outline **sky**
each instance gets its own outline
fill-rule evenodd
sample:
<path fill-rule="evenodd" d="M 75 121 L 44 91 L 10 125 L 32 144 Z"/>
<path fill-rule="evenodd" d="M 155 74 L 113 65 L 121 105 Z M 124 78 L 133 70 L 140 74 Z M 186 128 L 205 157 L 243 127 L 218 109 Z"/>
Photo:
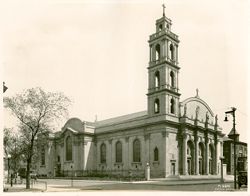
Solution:
<path fill-rule="evenodd" d="M 1 45 L 0 52 L 1 76 L 9 88 L 3 96 L 12 96 L 26 89 L 41 86 L 45 91 L 62 92 L 72 100 L 72 105 L 69 109 L 69 117 L 75 117 L 88 121 L 101 120 L 140 111 L 147 110 L 147 91 L 148 81 L 147 68 L 149 60 L 149 48 L 148 44 L 149 36 L 155 32 L 155 21 L 162 16 L 162 0 L 112 1 L 49 0 L 37 1 L 16 1 L 10 0 L 0 4 Z M 247 55 L 249 47 L 248 10 L 248 0 L 242 0 L 199 0 L 167 0 L 166 5 L 166 16 L 172 20 L 172 31 L 179 36 L 179 66 L 181 67 L 179 77 L 179 84 L 182 101 L 196 95 L 196 88 L 199 88 L 199 95 L 210 107 L 214 114 L 218 114 L 219 124 L 223 129 L 223 133 L 228 134 L 233 126 L 232 116 L 229 116 L 229 122 L 224 122 L 225 112 L 236 106 L 236 129 L 242 141 L 247 141 L 248 95 L 247 75 L 249 70 L 247 66 L 249 60 Z M 14 119 L 7 110 L 3 108 L 4 126 L 9 127 L 15 127 Z M 55 131 L 59 131 L 66 121 L 62 119 L 56 126 Z"/>

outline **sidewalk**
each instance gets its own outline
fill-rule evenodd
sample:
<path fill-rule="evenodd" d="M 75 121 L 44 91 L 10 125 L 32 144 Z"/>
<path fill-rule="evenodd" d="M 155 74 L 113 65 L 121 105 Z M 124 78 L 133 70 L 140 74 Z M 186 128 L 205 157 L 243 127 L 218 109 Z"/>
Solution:
<path fill-rule="evenodd" d="M 173 177 L 161 178 L 151 179 L 147 181 L 142 181 L 132 182 L 132 183 L 157 185 L 175 186 L 176 185 L 186 185 L 205 184 L 216 184 L 221 183 L 221 177 L 219 176 L 171 176 Z M 233 176 L 226 176 L 222 179 L 224 180 L 223 183 L 229 183 L 234 181 Z"/>
<path fill-rule="evenodd" d="M 15 184 L 11 187 L 10 188 L 10 184 L 5 184 L 5 186 L 4 187 L 8 189 L 7 192 L 65 192 L 82 191 L 84 187 L 96 187 L 96 191 L 100 185 L 101 187 L 100 182 L 93 180 L 88 181 L 84 183 L 79 180 L 78 179 L 78 184 L 72 187 L 65 184 L 57 185 L 52 183 L 48 181 L 48 186 L 44 182 L 40 180 L 41 181 L 38 180 L 37 182 L 32 185 L 31 184 L 31 189 L 26 189 L 26 184 Z M 221 184 L 220 179 L 221 178 L 215 176 L 211 178 L 200 176 L 199 178 L 191 176 L 183 178 L 179 176 L 174 176 L 176 177 L 161 178 L 155 179 L 151 179 L 148 181 L 136 181 L 126 182 L 121 181 L 118 183 L 127 184 L 139 184 L 163 186 L 170 186 L 187 185 L 208 184 Z M 230 177 L 232 176 L 229 176 L 225 178 L 223 184 L 233 183 L 233 178 Z"/>

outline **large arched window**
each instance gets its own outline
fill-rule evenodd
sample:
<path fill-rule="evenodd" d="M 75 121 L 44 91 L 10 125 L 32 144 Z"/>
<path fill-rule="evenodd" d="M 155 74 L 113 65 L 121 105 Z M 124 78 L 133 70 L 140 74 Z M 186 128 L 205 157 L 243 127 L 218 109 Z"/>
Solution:
<path fill-rule="evenodd" d="M 173 115 L 175 112 L 175 101 L 172 97 L 170 103 L 170 111 Z"/>
<path fill-rule="evenodd" d="M 160 44 L 157 44 L 155 48 L 156 54 L 156 60 L 159 60 L 161 56 L 161 53 Z"/>
<path fill-rule="evenodd" d="M 133 146 L 133 162 L 141 162 L 141 153 L 140 150 L 141 152 L 140 146 L 140 142 L 137 138 L 135 141 L 134 139 Z"/>
<path fill-rule="evenodd" d="M 159 113 L 160 111 L 160 102 L 158 98 L 156 100 L 155 98 L 154 105 L 154 113 Z"/>
<path fill-rule="evenodd" d="M 41 165 L 45 165 L 45 147 L 42 147 L 41 152 Z"/>
<path fill-rule="evenodd" d="M 171 84 L 170 82 L 171 87 L 174 87 L 175 85 L 175 75 L 173 71 L 171 71 L 170 74 L 170 80 Z"/>
<path fill-rule="evenodd" d="M 69 135 L 66 139 L 66 161 L 71 161 L 72 159 L 72 139 Z"/>
<path fill-rule="evenodd" d="M 174 60 L 175 56 L 174 53 L 175 53 L 173 44 L 170 44 L 170 56 L 171 60 Z"/>
<path fill-rule="evenodd" d="M 103 143 L 100 148 L 100 159 L 101 163 L 106 163 L 106 145 Z"/>
<path fill-rule="evenodd" d="M 118 163 L 122 162 L 122 144 L 119 140 L 116 144 L 116 162 Z"/>
<path fill-rule="evenodd" d="M 155 88 L 159 88 L 160 84 L 160 73 L 161 72 L 157 71 L 155 73 Z"/>
<path fill-rule="evenodd" d="M 159 154 L 157 146 L 154 150 L 154 161 L 159 161 Z"/>

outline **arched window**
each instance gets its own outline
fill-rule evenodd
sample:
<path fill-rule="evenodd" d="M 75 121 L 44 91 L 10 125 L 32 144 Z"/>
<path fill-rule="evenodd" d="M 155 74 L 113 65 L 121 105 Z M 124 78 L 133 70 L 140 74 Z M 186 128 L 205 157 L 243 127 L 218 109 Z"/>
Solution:
<path fill-rule="evenodd" d="M 140 146 L 140 142 L 137 138 L 135 141 L 134 139 L 133 146 L 133 162 L 141 162 L 141 158 L 140 155 L 141 157 L 140 152 L 141 154 L 140 149 L 141 151 Z"/>
<path fill-rule="evenodd" d="M 116 144 L 116 162 L 118 163 L 122 162 L 122 144 L 119 140 Z"/>
<path fill-rule="evenodd" d="M 174 87 L 175 85 L 175 75 L 173 71 L 171 71 L 170 74 L 170 80 L 171 84 L 170 82 L 171 87 Z"/>
<path fill-rule="evenodd" d="M 154 111 L 155 113 L 159 113 L 160 111 L 160 104 L 159 99 L 155 99 L 154 106 Z"/>
<path fill-rule="evenodd" d="M 159 31 L 163 31 L 162 30 L 163 27 L 161 23 L 159 26 Z"/>
<path fill-rule="evenodd" d="M 172 98 L 170 102 L 170 111 L 173 115 L 175 112 L 175 102 L 173 98 Z"/>
<path fill-rule="evenodd" d="M 161 50 L 160 52 L 161 48 L 160 50 L 160 44 L 157 44 L 155 48 L 156 54 L 156 60 L 159 60 L 161 56 Z"/>
<path fill-rule="evenodd" d="M 212 148 L 210 144 L 209 147 L 209 158 L 212 158 Z"/>
<path fill-rule="evenodd" d="M 155 88 L 159 88 L 160 84 L 160 73 L 161 72 L 157 71 L 155 73 Z"/>
<path fill-rule="evenodd" d="M 101 151 L 100 156 L 101 156 L 100 159 L 101 163 L 106 163 L 106 145 L 103 143 L 100 148 L 100 153 Z"/>
<path fill-rule="evenodd" d="M 69 135 L 66 139 L 66 161 L 71 161 L 72 159 L 72 140 L 70 136 Z"/>
<path fill-rule="evenodd" d="M 158 161 L 159 159 L 159 154 L 157 146 L 154 150 L 154 161 Z"/>
<path fill-rule="evenodd" d="M 171 60 L 174 60 L 175 56 L 174 54 L 175 50 L 174 52 L 174 48 L 173 44 L 170 44 L 170 56 Z"/>
<path fill-rule="evenodd" d="M 41 152 L 41 165 L 45 165 L 45 149 L 46 148 L 42 147 Z"/>

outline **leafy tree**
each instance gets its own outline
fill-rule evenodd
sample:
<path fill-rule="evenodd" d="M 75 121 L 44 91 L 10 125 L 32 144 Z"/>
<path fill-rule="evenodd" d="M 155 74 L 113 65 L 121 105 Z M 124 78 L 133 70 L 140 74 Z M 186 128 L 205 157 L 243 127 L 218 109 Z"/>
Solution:
<path fill-rule="evenodd" d="M 26 189 L 30 189 L 30 171 L 32 164 L 32 160 L 34 156 L 36 147 L 36 143 L 37 135 L 40 134 L 49 133 L 55 122 L 55 121 L 63 117 L 66 117 L 68 113 L 67 109 L 70 103 L 70 100 L 64 94 L 60 93 L 46 92 L 39 88 L 33 88 L 26 90 L 21 93 L 16 95 L 12 97 L 8 97 L 4 98 L 4 106 L 9 109 L 15 117 L 19 120 L 19 124 L 20 136 L 22 143 L 21 147 L 27 163 L 26 172 Z"/>
<path fill-rule="evenodd" d="M 23 154 L 21 147 L 20 149 L 21 143 L 21 141 L 19 136 L 17 135 L 19 134 L 14 133 L 13 128 L 4 128 L 4 149 L 5 157 L 11 156 L 9 157 L 11 157 L 8 161 L 8 180 L 9 178 L 9 171 L 12 170 L 15 175 L 20 167 L 20 162 L 22 158 L 22 154 Z"/>

